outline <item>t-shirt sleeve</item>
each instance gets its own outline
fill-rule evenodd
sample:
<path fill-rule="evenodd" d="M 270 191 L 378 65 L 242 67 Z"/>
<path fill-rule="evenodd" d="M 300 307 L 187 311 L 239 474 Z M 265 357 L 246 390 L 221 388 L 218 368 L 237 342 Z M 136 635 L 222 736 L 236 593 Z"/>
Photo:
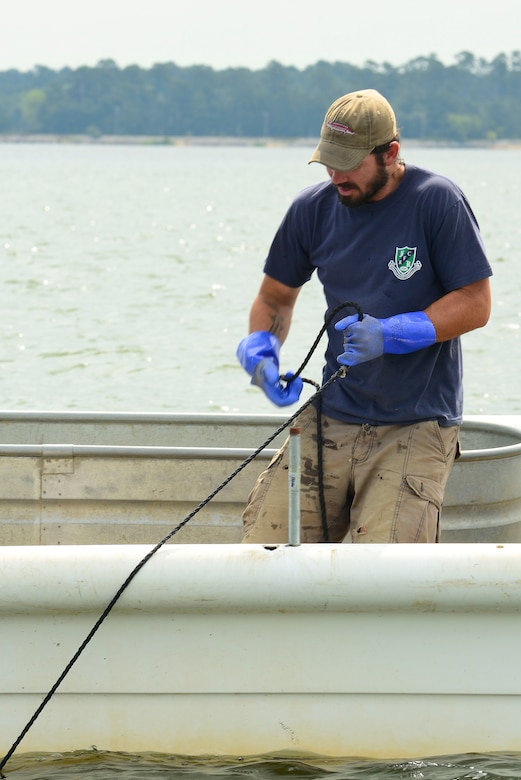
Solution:
<path fill-rule="evenodd" d="M 438 202 L 437 217 L 431 231 L 431 255 L 437 274 L 444 289 L 448 292 L 491 276 L 492 270 L 487 258 L 486 251 L 476 218 L 464 194 L 455 186 Z"/>
<path fill-rule="evenodd" d="M 295 288 L 300 287 L 310 279 L 315 268 L 311 260 L 312 232 L 315 218 L 312 212 L 316 205 L 313 200 L 314 188 L 309 188 L 298 195 L 286 213 L 275 235 L 264 265 L 264 272 L 287 286 Z"/>

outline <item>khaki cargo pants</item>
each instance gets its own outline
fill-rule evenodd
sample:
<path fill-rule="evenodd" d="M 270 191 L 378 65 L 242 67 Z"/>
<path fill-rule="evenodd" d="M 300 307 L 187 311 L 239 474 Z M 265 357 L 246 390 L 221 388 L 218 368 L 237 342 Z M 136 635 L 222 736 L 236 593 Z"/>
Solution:
<path fill-rule="evenodd" d="M 441 427 L 435 420 L 406 425 L 375 426 L 368 424 L 348 424 L 322 416 L 323 458 L 323 483 L 327 520 L 327 539 L 322 526 L 318 481 L 316 409 L 309 405 L 293 424 L 301 429 L 301 488 L 300 495 L 301 527 L 300 538 L 303 543 L 342 542 L 349 532 L 352 543 L 433 543 L 438 541 L 440 516 L 446 483 L 458 449 L 459 426 Z M 289 448 L 287 440 L 266 469 L 259 477 L 243 514 L 244 543 L 288 543 L 288 474 Z"/>

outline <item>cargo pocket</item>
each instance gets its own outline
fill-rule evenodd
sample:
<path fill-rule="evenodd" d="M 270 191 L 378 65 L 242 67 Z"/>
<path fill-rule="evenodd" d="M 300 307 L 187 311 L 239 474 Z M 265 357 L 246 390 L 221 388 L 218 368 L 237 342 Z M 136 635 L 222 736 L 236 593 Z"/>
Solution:
<path fill-rule="evenodd" d="M 443 500 L 443 488 L 436 481 L 412 475 L 405 476 L 409 487 L 418 497 L 434 504 L 440 513 L 441 511 Z"/>
<path fill-rule="evenodd" d="M 436 481 L 423 477 L 407 475 L 405 479 L 410 492 L 409 498 L 404 500 L 402 508 L 403 514 L 400 518 L 399 542 L 415 542 L 434 543 L 439 541 L 439 526 L 444 490 Z"/>

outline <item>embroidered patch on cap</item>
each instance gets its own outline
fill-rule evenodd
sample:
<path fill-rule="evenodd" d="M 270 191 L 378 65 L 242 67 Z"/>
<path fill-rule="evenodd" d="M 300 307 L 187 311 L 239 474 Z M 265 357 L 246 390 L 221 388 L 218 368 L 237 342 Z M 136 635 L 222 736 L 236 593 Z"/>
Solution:
<path fill-rule="evenodd" d="M 337 122 L 327 121 L 327 127 L 332 130 L 340 133 L 345 134 L 353 135 L 356 133 L 348 126 Z"/>

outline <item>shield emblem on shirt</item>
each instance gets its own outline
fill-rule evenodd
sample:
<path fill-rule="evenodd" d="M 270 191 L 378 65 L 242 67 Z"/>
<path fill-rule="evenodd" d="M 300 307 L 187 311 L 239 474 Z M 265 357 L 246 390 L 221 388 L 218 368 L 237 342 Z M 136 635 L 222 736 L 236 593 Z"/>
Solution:
<path fill-rule="evenodd" d="M 420 261 L 416 259 L 417 248 L 405 246 L 406 247 L 396 247 L 395 252 L 395 256 L 393 260 L 389 261 L 388 266 L 398 279 L 408 279 L 423 266 Z"/>

